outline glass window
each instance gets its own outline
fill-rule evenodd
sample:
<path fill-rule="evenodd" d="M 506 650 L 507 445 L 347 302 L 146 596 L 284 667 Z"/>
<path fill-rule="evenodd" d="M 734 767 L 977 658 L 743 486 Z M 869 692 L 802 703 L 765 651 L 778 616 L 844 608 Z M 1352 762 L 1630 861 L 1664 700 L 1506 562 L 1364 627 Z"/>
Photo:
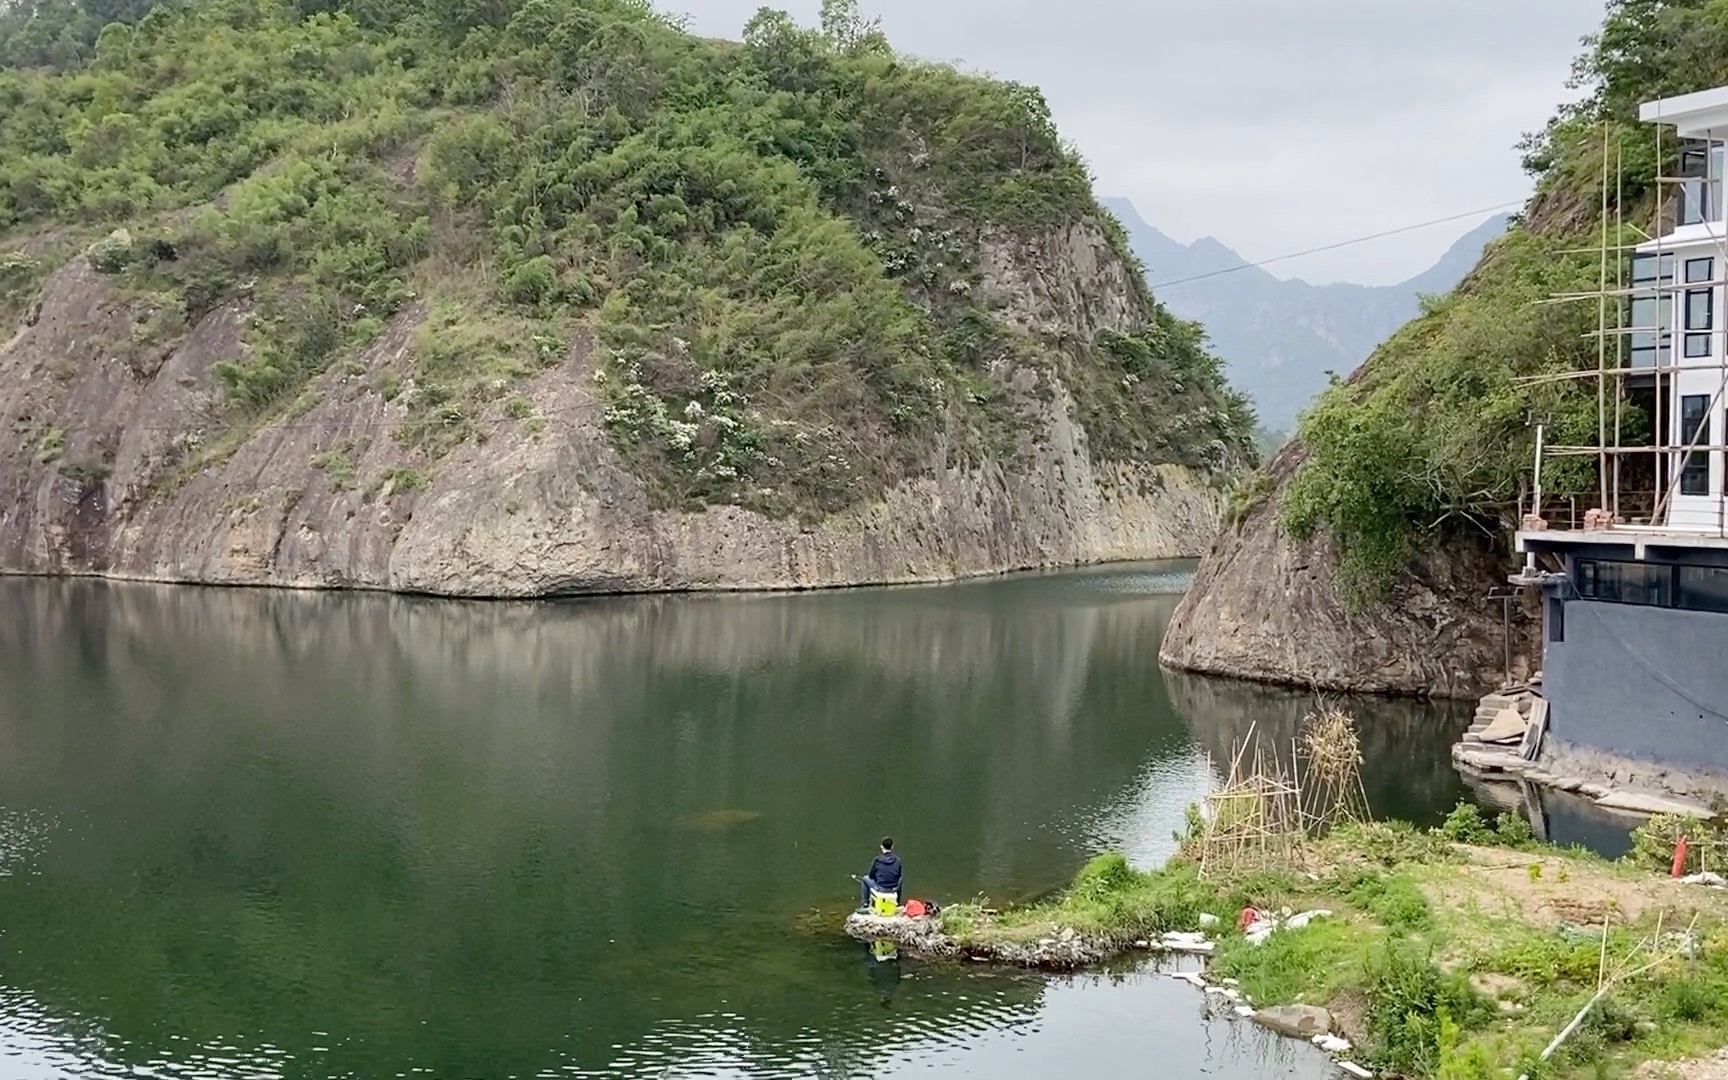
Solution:
<path fill-rule="evenodd" d="M 1680 191 L 1679 224 L 1685 225 L 1721 221 L 1723 206 L 1722 201 L 1724 169 L 1722 144 L 1714 142 L 1697 142 L 1683 148 L 1680 153 Z"/>
<path fill-rule="evenodd" d="M 1688 259 L 1684 265 L 1684 280 L 1688 283 L 1702 283 L 1711 281 L 1713 274 L 1713 260 L 1709 258 Z"/>
<path fill-rule="evenodd" d="M 1679 444 L 1682 448 L 1693 445 L 1708 446 L 1711 442 L 1708 408 L 1710 395 L 1686 395 L 1681 398 Z M 1710 495 L 1709 474 L 1710 452 L 1701 450 L 1684 453 L 1679 493 L 1689 496 Z"/>
<path fill-rule="evenodd" d="M 1596 560 L 1581 560 L 1577 563 L 1578 575 L 1577 588 L 1580 596 L 1592 600 L 1664 607 L 1672 606 L 1673 567 L 1655 564 Z"/>
<path fill-rule="evenodd" d="M 1672 345 L 1673 302 L 1667 297 L 1642 297 L 1632 300 L 1629 313 L 1629 325 L 1633 332 L 1629 334 L 1630 367 L 1648 367 L 1667 364 Z"/>
<path fill-rule="evenodd" d="M 1689 331 L 1684 340 L 1684 356 L 1691 358 L 1709 357 L 1712 351 L 1709 332 L 1713 327 L 1713 289 L 1688 290 L 1685 300 L 1685 328 Z"/>
<path fill-rule="evenodd" d="M 1654 284 L 1657 280 L 1659 269 L 1662 282 L 1670 282 L 1674 281 L 1675 265 L 1675 256 L 1671 253 L 1656 255 L 1655 253 L 1635 255 L 1632 261 L 1632 281 L 1634 285 Z"/>
<path fill-rule="evenodd" d="M 1711 142 L 1709 149 L 1708 179 L 1705 202 L 1705 214 L 1707 219 L 1713 223 L 1722 221 L 1723 215 L 1724 145 L 1718 142 Z"/>
<path fill-rule="evenodd" d="M 1712 329 L 1713 303 L 1714 291 L 1709 289 L 1690 290 L 1686 293 L 1685 328 L 1690 331 L 1707 331 Z"/>
<path fill-rule="evenodd" d="M 1679 568 L 1678 581 L 1677 606 L 1691 610 L 1728 613 L 1728 568 L 1684 566 Z"/>

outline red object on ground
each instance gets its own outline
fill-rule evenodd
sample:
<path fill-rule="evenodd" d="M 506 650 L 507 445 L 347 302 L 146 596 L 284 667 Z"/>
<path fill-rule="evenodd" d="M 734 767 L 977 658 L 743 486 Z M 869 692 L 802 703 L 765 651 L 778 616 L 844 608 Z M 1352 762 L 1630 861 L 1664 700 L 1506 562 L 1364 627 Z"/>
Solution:
<path fill-rule="evenodd" d="M 905 906 L 905 913 L 908 917 L 915 918 L 923 917 L 926 913 L 926 905 L 920 900 L 914 899 L 908 901 Z"/>
<path fill-rule="evenodd" d="M 1682 835 L 1677 842 L 1671 868 L 1671 878 L 1679 878 L 1683 876 L 1688 848 L 1688 840 L 1686 836 Z"/>
<path fill-rule="evenodd" d="M 1248 927 L 1261 918 L 1260 912 L 1256 909 L 1252 907 L 1246 907 L 1239 913 L 1238 924 L 1238 930 L 1246 930 Z"/>

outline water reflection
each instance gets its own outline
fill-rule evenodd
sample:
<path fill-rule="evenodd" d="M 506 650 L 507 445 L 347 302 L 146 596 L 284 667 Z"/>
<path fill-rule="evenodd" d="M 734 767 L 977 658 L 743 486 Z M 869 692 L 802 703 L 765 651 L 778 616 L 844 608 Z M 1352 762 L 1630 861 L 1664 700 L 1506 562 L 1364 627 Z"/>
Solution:
<path fill-rule="evenodd" d="M 1166 979 L 1135 977 L 1118 986 L 956 970 L 873 956 L 835 932 L 879 836 L 892 832 L 908 861 L 911 894 L 1016 901 L 1060 886 L 1097 849 L 1123 846 L 1146 864 L 1162 859 L 1185 806 L 1207 789 L 1210 764 L 1254 716 L 1268 731 L 1301 711 L 1250 689 L 1161 674 L 1154 659 L 1181 580 L 1171 568 L 1133 568 L 952 586 L 791 597 L 666 597 L 527 605 L 0 580 L 0 989 L 0 1047 L 31 1076 L 470 1075 L 896 1075 L 933 1065 L 1028 1076 L 1084 1043 L 1086 1069 L 1112 1073 L 1156 1050 L 1226 1076 L 1265 1076 L 1259 1057 L 1218 1048 L 1235 1030 L 1196 1023 L 1197 999 Z M 1445 753 L 1424 764 L 1408 736 L 1434 719 L 1390 709 L 1385 785 L 1416 803 L 1444 788 Z"/>
<path fill-rule="evenodd" d="M 1469 726 L 1473 703 L 1453 701 L 1418 701 L 1347 695 L 1325 695 L 1166 671 L 1165 678 L 1175 710 L 1188 719 L 1193 742 L 1209 756 L 1218 775 L 1226 775 L 1236 749 L 1252 738 L 1287 764 L 1293 758 L 1304 718 L 1322 705 L 1342 708 L 1354 717 L 1363 757 L 1362 780 L 1370 810 L 1376 817 L 1406 820 L 1423 827 L 1437 825 L 1459 801 L 1475 801 L 1475 796 L 1460 774 L 1450 767 L 1450 748 Z"/>

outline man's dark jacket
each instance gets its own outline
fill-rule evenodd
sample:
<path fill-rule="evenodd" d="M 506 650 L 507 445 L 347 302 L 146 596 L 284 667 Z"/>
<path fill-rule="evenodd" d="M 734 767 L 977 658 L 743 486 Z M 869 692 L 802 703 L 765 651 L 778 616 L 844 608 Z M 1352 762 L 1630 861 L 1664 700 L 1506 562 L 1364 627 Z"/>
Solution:
<path fill-rule="evenodd" d="M 879 891 L 886 893 L 898 893 L 901 885 L 902 865 L 897 853 L 890 851 L 878 855 L 873 862 L 868 876 L 872 880 Z"/>

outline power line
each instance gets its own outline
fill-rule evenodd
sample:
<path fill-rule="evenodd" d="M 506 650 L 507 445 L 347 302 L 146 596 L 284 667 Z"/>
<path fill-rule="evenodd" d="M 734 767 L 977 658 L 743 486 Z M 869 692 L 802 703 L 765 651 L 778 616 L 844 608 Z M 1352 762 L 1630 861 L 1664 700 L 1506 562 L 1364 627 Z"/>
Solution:
<path fill-rule="evenodd" d="M 1453 221 L 1513 208 L 1524 205 L 1524 199 L 1484 208 L 1468 211 L 1309 249 L 1180 279 L 1151 283 L 1149 287 L 1155 290 L 1202 280 L 1315 254 L 1339 249 Z"/>

